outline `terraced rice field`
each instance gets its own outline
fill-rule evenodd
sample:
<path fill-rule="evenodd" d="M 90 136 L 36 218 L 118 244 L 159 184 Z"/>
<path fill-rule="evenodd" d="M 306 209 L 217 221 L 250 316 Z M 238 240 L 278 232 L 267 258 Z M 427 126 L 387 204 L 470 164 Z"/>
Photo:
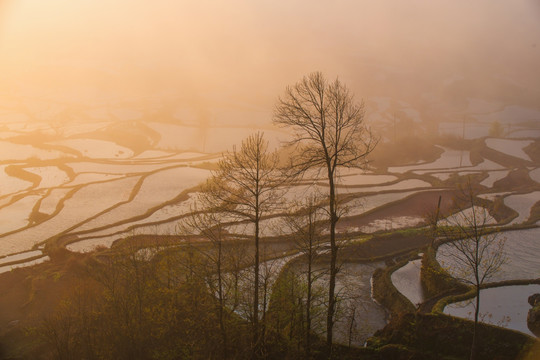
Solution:
<path fill-rule="evenodd" d="M 488 173 L 488 177 L 481 182 L 480 183 L 481 185 L 492 188 L 495 182 L 504 178 L 509 174 L 509 170 L 498 170 L 496 171 L 489 171 Z"/>
<path fill-rule="evenodd" d="M 517 212 L 518 216 L 513 220 L 512 220 L 511 224 L 517 224 L 521 223 L 525 221 L 529 218 L 532 206 L 540 201 L 540 191 L 537 191 L 525 194 L 510 195 L 504 198 L 505 205 L 511 208 Z"/>
<path fill-rule="evenodd" d="M 357 346 L 361 345 L 376 331 L 383 328 L 387 323 L 388 315 L 383 307 L 374 301 L 372 297 L 371 282 L 372 275 L 377 268 L 385 267 L 381 261 L 361 264 L 355 263 L 343 263 L 336 279 L 336 293 L 338 297 L 338 311 L 340 315 L 337 319 L 334 329 L 335 341 L 346 346 L 349 342 Z M 325 332 L 325 318 L 323 314 L 314 318 L 312 326 L 315 332 L 324 337 Z M 320 297 L 320 292 L 324 287 L 329 278 L 324 274 L 317 279 L 314 286 L 316 294 Z M 305 272 L 306 264 L 295 263 L 293 270 L 298 274 Z M 352 338 L 349 339 L 351 325 L 353 327 Z M 323 269 L 315 269 L 316 272 L 325 270 Z"/>
<path fill-rule="evenodd" d="M 113 141 L 81 136 L 80 131 L 100 131 L 107 127 L 107 122 L 99 122 L 90 126 L 65 128 L 65 134 L 76 134 L 74 138 L 47 142 L 48 148 L 12 143 L 7 133 L 0 143 L 0 149 L 6 150 L 5 162 L 0 164 L 0 257 L 0 272 L 47 261 L 47 251 L 35 248 L 56 241 L 66 241 L 68 250 L 78 252 L 94 251 L 98 247 L 110 247 L 115 241 L 135 235 L 178 235 L 178 221 L 197 206 L 197 186 L 210 177 L 211 171 L 204 169 L 221 158 L 221 151 L 231 147 L 239 135 L 251 133 L 253 129 L 217 128 L 204 131 L 195 127 L 154 122 L 146 123 L 147 128 L 156 133 L 153 147 L 139 152 Z M 419 226 L 424 222 L 424 216 L 386 215 L 355 224 L 356 220 L 379 209 L 398 204 L 423 191 L 438 192 L 447 190 L 433 179 L 444 182 L 453 176 L 486 175 L 481 184 L 489 188 L 509 174 L 509 169 L 491 160 L 484 159 L 473 166 L 470 152 L 443 148 L 443 154 L 435 162 L 392 167 L 386 172 L 362 172 L 358 170 L 341 170 L 338 185 L 338 194 L 345 199 L 346 213 L 342 216 L 352 222 L 339 231 L 359 231 L 367 233 Z M 359 344 L 387 322 L 385 310 L 371 300 L 370 280 L 374 269 L 383 264 L 345 264 L 337 284 L 340 295 L 352 286 L 362 290 L 342 301 L 342 311 L 349 311 L 355 307 L 364 309 L 354 318 L 360 334 L 351 342 Z M 316 194 L 323 205 L 328 193 L 324 173 L 311 171 L 298 183 L 282 192 L 283 206 L 274 210 L 262 221 L 262 237 L 289 236 L 294 232 L 281 217 L 294 203 L 298 204 Z M 418 270 L 414 261 L 394 273 L 393 281 L 415 304 L 423 300 L 417 283 L 408 281 Z M 253 232 L 252 224 L 231 224 L 226 228 L 230 234 L 245 236 Z M 341 343 L 347 344 L 348 323 L 336 323 L 336 337 Z M 140 114 L 119 109 L 114 116 L 138 118 Z M 514 201 L 520 197 L 510 192 L 504 202 L 515 209 Z M 402 103 L 401 108 L 413 118 L 422 117 Z M 268 132 L 274 146 L 278 144 L 279 132 Z M 524 210 L 519 207 L 520 215 L 529 212 L 532 204 L 527 203 Z M 530 173 L 532 180 L 539 181 L 535 168 Z M 279 259 L 280 269 L 290 258 Z M 13 133 L 20 134 L 29 129 L 14 129 Z M 94 116 L 111 116 L 111 111 L 105 112 Z M 521 148 L 530 142 L 518 142 Z M 499 151 L 502 147 L 489 143 Z M 379 105 L 384 106 L 384 98 Z"/>
<path fill-rule="evenodd" d="M 480 321 L 491 324 L 504 327 L 522 332 L 531 336 L 534 336 L 527 327 L 527 312 L 530 307 L 527 301 L 529 296 L 536 293 L 540 293 L 540 285 L 528 285 L 520 286 L 516 285 L 485 289 L 481 290 L 480 301 Z M 456 303 L 446 306 L 444 313 L 454 316 L 470 319 L 474 319 L 474 308 L 473 299 L 463 302 Z"/>
<path fill-rule="evenodd" d="M 380 219 L 374 220 L 365 225 L 359 227 L 347 230 L 360 231 L 364 233 L 372 233 L 380 231 L 390 231 L 395 230 L 415 227 L 425 223 L 425 218 L 417 216 L 392 216 L 385 219 Z"/>
<path fill-rule="evenodd" d="M 177 230 L 177 219 L 188 213 L 193 205 L 194 195 L 185 192 L 204 181 L 211 173 L 207 170 L 185 167 L 195 161 L 216 161 L 220 156 L 196 152 L 182 152 L 155 150 L 148 150 L 136 156 L 128 149 L 107 141 L 88 139 L 74 139 L 54 142 L 50 145 L 73 150 L 67 157 L 60 151 L 40 151 L 31 147 L 24 147 L 25 152 L 16 144 L 4 143 L 5 147 L 12 147 L 24 163 L 26 157 L 35 158 L 36 153 L 43 164 L 21 167 L 37 179 L 34 183 L 4 172 L 3 188 L 6 192 L 0 214 L 0 226 L 3 231 L 0 237 L 0 256 L 27 250 L 38 244 L 42 244 L 59 235 L 76 235 L 82 240 L 68 245 L 68 249 L 75 251 L 87 251 L 99 245 L 110 246 L 114 240 L 134 234 L 175 234 Z M 431 185 L 418 180 L 408 180 L 396 183 L 397 177 L 390 175 L 377 175 L 352 172 L 342 176 L 342 186 L 356 188 L 363 192 L 392 191 Z M 301 185 L 292 188 L 283 198 L 287 201 L 299 201 L 316 191 L 324 198 L 328 189 L 323 185 Z M 269 226 L 265 236 L 283 235 L 284 226 Z M 57 166 L 58 159 L 48 159 L 54 155 L 65 159 Z M 237 231 L 242 225 L 230 228 L 235 232 L 244 233 L 249 230 Z"/>
<path fill-rule="evenodd" d="M 429 163 L 425 163 L 405 166 L 391 167 L 388 168 L 388 172 L 393 173 L 405 173 L 409 171 L 429 171 L 473 166 L 470 160 L 470 151 L 454 150 L 446 148 L 442 148 L 444 151 L 436 161 Z"/>
<path fill-rule="evenodd" d="M 526 279 L 537 279 L 540 272 L 540 243 L 538 239 L 540 235 L 540 228 L 535 228 L 531 229 L 502 232 L 499 236 L 505 240 L 504 250 L 507 261 L 493 277 L 490 281 L 496 281 Z M 448 269 L 450 273 L 456 276 L 463 276 L 456 268 L 452 254 L 455 253 L 455 249 L 449 245 L 446 244 L 439 247 L 437 254 L 437 259 L 442 266 Z"/>
<path fill-rule="evenodd" d="M 477 226 L 484 225 L 492 225 L 498 223 L 489 213 L 488 209 L 479 206 L 475 206 L 470 208 L 464 209 L 445 218 L 440 221 L 440 226 L 456 226 L 454 225 L 471 226 L 476 222 Z"/>
<path fill-rule="evenodd" d="M 531 161 L 530 157 L 522 149 L 529 145 L 534 141 L 530 140 L 514 140 L 508 139 L 490 138 L 486 140 L 487 146 L 495 150 L 505 154 L 519 158 L 524 160 Z"/>
<path fill-rule="evenodd" d="M 537 182 L 538 183 L 540 183 L 540 168 L 539 168 L 532 170 L 529 174 L 530 178 Z"/>
<path fill-rule="evenodd" d="M 93 159 L 115 159 L 113 158 L 125 159 L 133 157 L 134 153 L 131 149 L 118 145 L 112 142 L 92 139 L 69 139 L 65 140 L 57 141 L 51 144 L 69 147 L 78 152 L 83 156 Z"/>
<path fill-rule="evenodd" d="M 422 303 L 425 299 L 423 290 L 420 279 L 421 263 L 421 258 L 416 260 L 410 261 L 405 265 L 392 273 L 391 278 L 392 282 L 396 289 L 411 301 L 411 303 L 416 305 Z"/>
<path fill-rule="evenodd" d="M 371 279 L 375 270 L 380 267 L 384 267 L 384 263 L 374 262 L 365 264 L 347 263 L 343 264 L 336 280 L 336 292 L 341 299 L 338 305 L 338 309 L 344 315 L 337 319 L 334 329 L 335 333 L 336 341 L 342 344 L 348 344 L 349 338 L 349 332 L 354 313 L 354 321 L 352 325 L 354 329 L 353 336 L 350 343 L 360 346 L 376 331 L 383 328 L 386 325 L 388 316 L 385 309 L 373 300 L 371 289 Z"/>
<path fill-rule="evenodd" d="M 42 257 L 34 260 L 23 262 L 21 262 L 14 264 L 2 266 L 0 268 L 0 274 L 13 270 L 13 269 L 25 267 L 36 265 L 44 262 L 50 260 L 48 256 L 44 256 Z"/>

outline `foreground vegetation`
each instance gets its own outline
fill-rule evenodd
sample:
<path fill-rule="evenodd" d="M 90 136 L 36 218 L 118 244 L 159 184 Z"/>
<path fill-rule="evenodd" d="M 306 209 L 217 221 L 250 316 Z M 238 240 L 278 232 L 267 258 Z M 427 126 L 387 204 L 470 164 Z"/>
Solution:
<path fill-rule="evenodd" d="M 227 306 L 222 307 L 209 289 L 214 275 L 208 272 L 209 262 L 196 247 L 158 246 L 142 252 L 138 247 L 121 247 L 86 255 L 58 253 L 52 261 L 32 268 L 20 269 L 2 277 L 0 286 L 13 285 L 11 290 L 18 293 L 22 287 L 28 290 L 25 308 L 31 315 L 1 332 L 0 343 L 4 358 L 17 359 L 208 359 L 252 359 L 252 336 L 250 319 L 244 315 L 251 306 L 250 286 L 244 282 L 242 269 L 250 265 L 242 260 L 251 255 L 254 249 L 229 242 L 223 251 L 240 254 L 238 263 L 228 262 L 225 268 L 228 273 L 238 275 L 228 277 Z M 334 345 L 333 359 L 462 359 L 468 356 L 473 328 L 473 322 L 444 315 L 415 314 L 413 309 L 404 308 L 394 312 L 388 325 L 372 337 L 365 348 Z M 262 314 L 260 323 L 262 336 L 258 357 L 267 359 L 328 358 L 328 350 L 314 320 L 309 345 L 306 349 L 304 306 L 298 300 L 306 289 L 299 280 L 291 281 L 284 270 L 273 288 L 269 302 L 268 310 Z M 492 326 L 480 324 L 479 332 L 485 341 L 480 342 L 479 359 L 533 359 L 537 355 L 536 341 L 521 333 Z M 371 240 L 354 246 L 369 251 Z M 315 305 L 313 313 L 315 319 L 323 309 Z"/>

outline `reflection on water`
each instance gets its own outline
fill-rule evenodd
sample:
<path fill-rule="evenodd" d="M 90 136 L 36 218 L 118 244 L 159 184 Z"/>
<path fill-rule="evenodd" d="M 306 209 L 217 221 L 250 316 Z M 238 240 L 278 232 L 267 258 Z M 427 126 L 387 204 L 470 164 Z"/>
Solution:
<path fill-rule="evenodd" d="M 49 256 L 43 256 L 43 257 L 33 260 L 27 262 L 10 265 L 8 265 L 0 267 L 0 274 L 13 270 L 13 269 L 25 267 L 36 265 L 46 261 L 50 260 Z"/>
<path fill-rule="evenodd" d="M 493 138 L 489 138 L 485 140 L 487 146 L 495 150 L 508 155 L 523 159 L 527 161 L 531 161 L 530 157 L 522 150 L 533 142 L 532 140 L 517 140 L 505 139 Z"/>
<path fill-rule="evenodd" d="M 338 305 L 336 316 L 336 321 L 334 327 L 334 337 L 336 342 L 343 344 L 348 344 L 350 339 L 351 344 L 359 346 L 363 345 L 367 339 L 377 330 L 381 329 L 387 324 L 387 315 L 385 309 L 373 300 L 371 292 L 371 279 L 375 269 L 384 267 L 383 263 L 377 262 L 368 264 L 348 263 L 343 264 L 336 280 L 336 292 L 340 298 Z M 329 281 L 323 277 L 322 281 Z"/>
<path fill-rule="evenodd" d="M 445 169 L 463 167 L 467 167 L 472 166 L 470 159 L 470 151 L 455 150 L 441 147 L 444 151 L 439 158 L 435 162 L 403 166 L 389 167 L 387 172 L 394 173 L 404 173 L 408 171 L 415 170 L 430 170 Z"/>
<path fill-rule="evenodd" d="M 540 292 L 540 285 L 522 285 L 485 289 L 481 291 L 480 306 L 482 321 L 493 324 L 510 328 L 532 335 L 528 329 L 526 323 L 527 313 L 530 307 L 527 301 L 528 296 Z M 499 234 L 506 238 L 505 251 L 508 260 L 490 281 L 512 280 L 519 279 L 536 279 L 540 273 L 540 244 L 538 240 L 540 236 L 540 228 L 521 230 L 506 232 Z M 447 306 L 444 312 L 451 315 L 472 319 L 474 315 L 474 307 L 471 300 Z M 450 252 L 455 250 L 450 245 L 442 245 L 437 252 L 437 260 L 454 275 L 456 274 Z"/>
<path fill-rule="evenodd" d="M 363 346 L 366 340 L 376 331 L 383 328 L 387 323 L 387 314 L 384 307 L 375 302 L 372 296 L 371 278 L 375 270 L 384 267 L 384 263 L 379 262 L 371 263 L 346 263 L 342 264 L 336 278 L 336 286 L 335 291 L 338 301 L 334 321 L 334 341 L 340 344 L 347 345 Z M 314 270 L 318 277 L 313 288 L 312 331 L 323 338 L 326 336 L 326 320 L 329 277 L 327 273 L 328 264 L 318 264 Z M 289 269 L 294 271 L 304 282 L 307 264 L 297 262 Z"/>
<path fill-rule="evenodd" d="M 399 292 L 401 292 L 406 297 L 415 305 L 422 303 L 425 299 L 420 279 L 421 259 L 417 259 L 409 262 L 404 266 L 392 273 L 391 278 L 393 284 Z"/>
<path fill-rule="evenodd" d="M 540 191 L 536 191 L 531 193 L 523 194 L 519 194 L 507 196 L 504 200 L 504 204 L 509 207 L 518 212 L 519 216 L 513 220 L 510 224 L 516 224 L 521 223 L 527 220 L 531 213 L 531 209 L 534 204 L 540 200 Z"/>
<path fill-rule="evenodd" d="M 504 178 L 509 174 L 509 170 L 495 170 L 497 171 L 492 171 L 488 172 L 488 177 L 481 182 L 480 184 L 487 187 L 492 187 L 496 181 L 497 181 Z"/>
<path fill-rule="evenodd" d="M 32 250 L 34 251 L 30 251 L 16 254 L 8 256 L 5 257 L 0 259 L 0 265 L 12 262 L 20 261 L 34 257 L 35 257 L 39 256 L 43 254 L 41 250 Z"/>
<path fill-rule="evenodd" d="M 530 307 L 528 303 L 528 297 L 535 293 L 540 293 L 540 285 L 522 285 L 518 286 L 508 286 L 481 290 L 480 301 L 480 320 L 485 323 L 488 323 L 512 329 L 534 336 L 528 329 L 526 320 L 528 311 Z M 444 313 L 454 316 L 470 319 L 474 319 L 474 299 L 449 305 L 445 308 Z"/>
<path fill-rule="evenodd" d="M 519 279 L 531 279 L 538 278 L 540 273 L 540 228 L 504 232 L 498 235 L 506 239 L 505 248 L 505 252 L 508 259 L 507 263 L 502 266 L 501 270 L 495 274 L 491 281 L 495 281 Z M 457 276 L 454 259 L 453 261 L 451 254 L 455 249 L 450 245 L 445 244 L 439 247 L 437 254 L 437 259 L 442 266 L 449 270 L 452 275 Z"/>

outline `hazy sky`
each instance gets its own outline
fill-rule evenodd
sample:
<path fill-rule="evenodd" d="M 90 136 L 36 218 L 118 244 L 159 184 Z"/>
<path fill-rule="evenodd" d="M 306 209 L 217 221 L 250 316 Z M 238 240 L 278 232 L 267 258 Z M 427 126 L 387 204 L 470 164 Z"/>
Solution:
<path fill-rule="evenodd" d="M 513 81 L 535 93 L 540 93 L 540 2 L 536 0 L 398 0 L 370 1 L 348 0 L 326 1 L 294 0 L 283 2 L 268 0 L 201 0 L 197 1 L 163 0 L 0 0 L 0 74 L 4 93 L 24 95 L 89 99 L 115 94 L 122 98 L 152 97 L 164 93 L 189 99 L 246 103 L 263 108 L 269 108 L 287 84 L 292 84 L 305 74 L 319 69 L 331 77 L 339 75 L 360 97 L 429 92 L 432 86 L 457 76 L 483 76 L 487 73 Z"/>

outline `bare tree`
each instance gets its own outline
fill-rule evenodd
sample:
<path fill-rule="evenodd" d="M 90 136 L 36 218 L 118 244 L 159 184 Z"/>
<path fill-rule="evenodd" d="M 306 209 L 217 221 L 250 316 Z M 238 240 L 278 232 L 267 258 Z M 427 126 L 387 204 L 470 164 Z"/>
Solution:
<path fill-rule="evenodd" d="M 331 252 L 327 318 L 327 345 L 331 353 L 334 314 L 336 303 L 335 294 L 338 248 L 336 241 L 336 228 L 340 215 L 338 208 L 337 195 L 338 169 L 342 167 L 349 168 L 365 168 L 367 164 L 367 157 L 373 149 L 377 141 L 364 122 L 364 103 L 356 103 L 354 97 L 339 79 L 329 83 L 319 71 L 305 77 L 293 86 L 286 88 L 285 95 L 278 99 L 274 114 L 274 122 L 279 125 L 291 127 L 295 133 L 295 137 L 291 144 L 297 148 L 291 165 L 301 174 L 310 169 L 325 170 L 329 187 L 329 203 L 328 210 L 330 230 L 330 246 Z"/>
<path fill-rule="evenodd" d="M 229 347 L 226 326 L 226 316 L 225 312 L 226 308 L 227 292 L 226 269 L 225 248 L 225 234 L 222 214 L 218 213 L 219 204 L 217 203 L 215 194 L 211 191 L 212 187 L 205 186 L 197 196 L 197 200 L 191 209 L 190 216 L 186 217 L 179 225 L 178 229 L 180 233 L 185 235 L 192 234 L 199 235 L 210 242 L 210 248 L 203 246 L 192 246 L 201 256 L 204 262 L 204 270 L 199 274 L 212 293 L 217 297 L 216 311 L 220 329 L 222 343 L 221 348 L 223 358 L 228 358 L 229 354 L 228 351 Z"/>
<path fill-rule="evenodd" d="M 447 239 L 452 241 L 448 243 L 449 247 L 445 254 L 450 260 L 450 271 L 457 279 L 474 287 L 476 297 L 475 302 L 474 327 L 470 359 L 477 359 L 478 323 L 480 308 L 480 291 L 483 285 L 493 277 L 507 260 L 504 251 L 505 238 L 499 236 L 499 233 L 489 226 L 491 217 L 485 207 L 478 206 L 474 191 L 469 181 L 467 187 L 461 193 L 461 198 L 456 200 L 461 204 L 460 211 L 449 217 L 443 222 L 446 226 L 441 230 Z"/>
<path fill-rule="evenodd" d="M 209 181 L 208 186 L 215 199 L 220 203 L 219 211 L 235 220 L 247 222 L 252 225 L 252 235 L 255 247 L 254 262 L 254 274 L 252 311 L 253 337 L 253 347 L 255 354 L 260 347 L 259 306 L 260 308 L 259 293 L 261 288 L 260 283 L 260 246 L 261 232 L 260 225 L 263 215 L 273 211 L 280 202 L 280 197 L 285 181 L 281 174 L 278 164 L 278 155 L 274 152 L 269 152 L 268 143 L 264 138 L 263 133 L 259 132 L 250 136 L 242 142 L 240 149 L 233 148 L 232 152 L 226 153 L 223 159 L 218 164 L 218 169 Z"/>
<path fill-rule="evenodd" d="M 291 214 L 285 218 L 288 228 L 294 232 L 293 238 L 295 242 L 296 248 L 305 258 L 307 265 L 307 269 L 302 273 L 306 285 L 304 339 L 304 345 L 306 354 L 306 358 L 310 358 L 312 324 L 313 312 L 312 314 L 314 295 L 314 283 L 325 273 L 319 269 L 315 268 L 316 262 L 321 255 L 322 245 L 322 208 L 320 204 L 320 200 L 315 195 L 308 198 L 305 203 L 294 206 Z"/>

